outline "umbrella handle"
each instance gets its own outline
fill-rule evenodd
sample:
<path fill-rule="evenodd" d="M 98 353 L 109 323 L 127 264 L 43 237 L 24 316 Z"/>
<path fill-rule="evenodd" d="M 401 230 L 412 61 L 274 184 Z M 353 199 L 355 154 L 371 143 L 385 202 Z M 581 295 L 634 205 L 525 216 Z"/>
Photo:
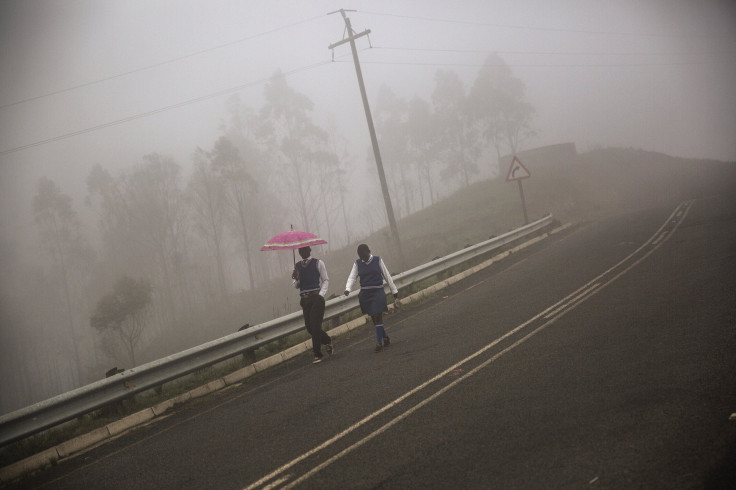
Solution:
<path fill-rule="evenodd" d="M 296 263 L 295 256 L 295 252 L 292 248 L 293 262 L 291 263 L 295 264 Z M 290 224 L 290 228 L 292 232 L 294 229 L 293 224 Z"/>

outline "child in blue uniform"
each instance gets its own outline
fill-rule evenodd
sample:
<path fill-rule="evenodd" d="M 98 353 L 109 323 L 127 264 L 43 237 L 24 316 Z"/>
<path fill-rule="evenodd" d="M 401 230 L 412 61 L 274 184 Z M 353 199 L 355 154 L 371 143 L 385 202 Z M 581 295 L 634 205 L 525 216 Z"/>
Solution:
<path fill-rule="evenodd" d="M 326 353 L 331 356 L 333 352 L 332 339 L 321 329 L 325 310 L 325 298 L 328 288 L 329 280 L 324 262 L 311 256 L 311 247 L 303 247 L 298 250 L 302 260 L 295 263 L 292 275 L 293 285 L 300 290 L 300 305 L 302 309 L 306 329 L 311 336 L 314 358 L 312 363 L 320 363 L 324 357 L 321 351 L 321 345 L 325 345 Z"/>
<path fill-rule="evenodd" d="M 390 339 L 385 330 L 382 318 L 382 313 L 388 311 L 386 296 L 384 289 L 384 279 L 388 284 L 396 302 L 399 298 L 398 291 L 386 266 L 380 257 L 372 255 L 369 248 L 366 244 L 360 244 L 357 250 L 359 259 L 355 261 L 345 287 L 344 295 L 348 296 L 353 285 L 359 276 L 360 282 L 360 288 L 359 299 L 361 310 L 364 314 L 370 315 L 376 330 L 376 342 L 375 352 L 381 352 L 383 348 L 390 344 Z"/>

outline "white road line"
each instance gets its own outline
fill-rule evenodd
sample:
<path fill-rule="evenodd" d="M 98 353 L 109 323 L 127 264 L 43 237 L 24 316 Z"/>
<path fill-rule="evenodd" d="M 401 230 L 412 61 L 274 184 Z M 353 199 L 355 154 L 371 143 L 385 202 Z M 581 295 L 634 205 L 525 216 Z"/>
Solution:
<path fill-rule="evenodd" d="M 564 310 L 572 305 L 576 304 L 578 302 L 587 295 L 592 295 L 595 291 L 600 285 L 600 283 L 597 283 L 588 288 L 586 286 L 585 290 L 570 300 L 566 302 L 545 316 L 544 318 L 550 318 L 557 315 L 560 311 Z"/>
<path fill-rule="evenodd" d="M 292 482 L 282 488 L 288 489 L 302 482 L 344 456 L 357 449 L 393 426 L 451 389 L 461 382 L 477 373 L 504 355 L 528 340 L 538 333 L 554 323 L 568 311 L 572 311 L 573 307 L 561 314 L 549 320 L 525 336 L 491 357 L 462 376 L 456 379 L 444 387 L 407 410 L 378 429 L 344 450 L 328 459 Z"/>
<path fill-rule="evenodd" d="M 264 490 L 271 490 L 275 488 L 279 485 L 287 481 L 288 481 L 291 476 L 289 473 L 288 475 L 276 480 L 268 485 L 264 487 Z"/>
<path fill-rule="evenodd" d="M 665 231 L 663 231 L 652 243 L 653 246 L 655 246 L 667 236 L 667 232 Z"/>
<path fill-rule="evenodd" d="M 653 240 L 676 215 L 679 220 L 667 236 L 668 240 L 687 215 L 694 200 L 681 203 L 652 237 L 628 256 L 569 295 L 503 335 L 474 353 L 409 391 L 380 409 L 349 427 L 318 446 L 304 453 L 248 486 L 244 490 L 259 488 L 305 459 L 328 447 L 370 421 L 436 381 L 440 380 L 460 367 L 521 330 L 539 318 L 552 318 L 523 337 L 474 368 L 407 410 L 364 438 L 340 452 L 282 488 L 290 488 L 305 480 L 382 433 L 420 408 L 424 406 L 464 380 L 468 378 L 549 326 L 640 263 L 667 240 L 660 240 L 655 246 Z M 650 244 L 654 246 L 632 264 L 601 284 L 597 282 L 614 270 L 620 267 Z M 273 488 L 289 478 L 283 477 L 262 488 Z"/>

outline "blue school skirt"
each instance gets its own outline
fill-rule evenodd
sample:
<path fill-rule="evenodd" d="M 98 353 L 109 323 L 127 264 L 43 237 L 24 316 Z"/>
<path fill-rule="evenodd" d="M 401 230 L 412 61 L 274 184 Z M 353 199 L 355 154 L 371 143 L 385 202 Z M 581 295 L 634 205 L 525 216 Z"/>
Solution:
<path fill-rule="evenodd" d="M 367 314 L 372 316 L 376 314 L 388 311 L 386 296 L 384 289 L 380 288 L 361 289 L 359 293 L 359 301 L 362 313 Z"/>

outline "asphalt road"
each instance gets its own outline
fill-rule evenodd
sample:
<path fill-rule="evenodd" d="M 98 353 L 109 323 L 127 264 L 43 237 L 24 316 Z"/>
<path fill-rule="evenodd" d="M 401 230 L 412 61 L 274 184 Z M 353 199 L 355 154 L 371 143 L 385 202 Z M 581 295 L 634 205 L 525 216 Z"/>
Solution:
<path fill-rule="evenodd" d="M 25 487 L 85 489 L 192 488 L 384 488 L 733 488 L 736 476 L 736 422 L 728 419 L 736 410 L 736 211 L 730 198 L 709 198 L 590 223 L 552 238 L 453 285 L 419 306 L 407 307 L 387 318 L 386 327 L 393 344 L 381 354 L 373 353 L 373 333 L 367 326 L 335 341 L 336 355 L 316 366 L 308 355 L 298 357 L 242 384 L 183 405 L 168 416 L 46 470 L 22 482 Z"/>

